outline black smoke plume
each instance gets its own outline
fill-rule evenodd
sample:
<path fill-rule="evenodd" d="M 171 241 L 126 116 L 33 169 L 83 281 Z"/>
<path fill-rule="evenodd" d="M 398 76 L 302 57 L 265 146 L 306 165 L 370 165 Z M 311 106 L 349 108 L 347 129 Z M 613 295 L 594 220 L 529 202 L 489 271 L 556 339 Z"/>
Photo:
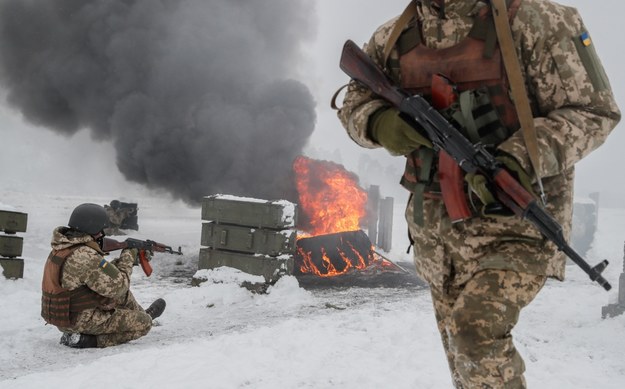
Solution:
<path fill-rule="evenodd" d="M 302 63 L 301 46 L 315 34 L 315 2 L 300 0 L 0 0 L 0 80 L 7 93 L 8 103 L 20 111 L 32 123 L 68 136 L 87 128 L 96 140 L 114 142 L 117 166 L 126 178 L 153 188 L 165 189 L 187 202 L 197 204 L 203 196 L 218 193 L 274 199 L 294 197 L 291 164 L 304 146 L 315 125 L 315 102 L 308 88 L 295 79 Z M 77 154 L 89 158 L 89 150 L 77 150 Z"/>

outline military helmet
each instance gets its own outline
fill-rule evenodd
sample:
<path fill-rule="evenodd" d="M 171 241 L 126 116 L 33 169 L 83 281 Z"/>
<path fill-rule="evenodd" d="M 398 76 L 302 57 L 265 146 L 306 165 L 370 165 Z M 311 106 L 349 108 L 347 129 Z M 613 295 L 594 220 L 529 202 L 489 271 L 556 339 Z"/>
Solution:
<path fill-rule="evenodd" d="M 99 205 L 91 203 L 85 203 L 76 207 L 73 211 L 68 222 L 68 226 L 74 229 L 91 235 L 95 235 L 102 231 L 109 223 L 108 217 L 105 209 Z"/>
<path fill-rule="evenodd" d="M 112 200 L 110 203 L 110 207 L 116 210 L 120 208 L 121 204 L 119 200 Z"/>

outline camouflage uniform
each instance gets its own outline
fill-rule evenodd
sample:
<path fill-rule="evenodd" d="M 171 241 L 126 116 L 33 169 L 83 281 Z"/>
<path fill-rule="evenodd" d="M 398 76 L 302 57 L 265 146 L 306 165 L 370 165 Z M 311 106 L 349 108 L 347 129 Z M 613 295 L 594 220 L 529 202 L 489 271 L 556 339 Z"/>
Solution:
<path fill-rule="evenodd" d="M 456 388 L 524 388 L 523 361 L 514 348 L 510 332 L 518 320 L 519 311 L 533 299 L 548 277 L 564 279 L 565 257 L 530 224 L 517 218 L 492 218 L 476 216 L 462 223 L 452 224 L 440 199 L 425 199 L 423 205 L 423 226 L 414 222 L 413 213 L 414 202 L 411 197 L 406 215 L 414 245 L 414 258 L 418 274 L 430 284 L 438 324 Z M 544 0 L 523 0 L 512 23 L 513 37 L 522 66 L 530 99 L 536 113 L 534 119 L 540 150 L 540 171 L 548 199 L 547 210 L 570 232 L 573 197 L 574 164 L 602 144 L 620 119 L 620 113 L 610 89 L 609 83 L 592 45 L 579 50 L 575 43 L 587 30 L 575 9 Z M 436 1 L 415 2 L 423 42 L 428 48 L 440 49 L 455 46 L 467 36 L 479 11 L 487 3 L 473 0 L 444 0 L 445 17 L 441 18 Z M 368 117 L 389 104 L 351 81 L 338 115 L 349 136 L 365 149 L 381 147 L 368 134 Z M 396 18 L 379 27 L 364 49 L 394 80 L 402 80 L 387 63 L 399 61 L 398 49 L 394 47 L 386 64 L 382 64 L 387 41 L 396 22 Z M 498 150 L 514 156 L 527 172 L 533 172 L 520 130 L 498 145 Z"/>
<path fill-rule="evenodd" d="M 64 288 L 72 290 L 85 285 L 100 295 L 114 300 L 110 307 L 103 307 L 84 310 L 77 317 L 71 328 L 58 328 L 63 332 L 70 332 L 97 335 L 97 347 L 106 347 L 124 343 L 142 337 L 150 331 L 152 324 L 152 319 L 136 301 L 129 289 L 130 279 L 133 270 L 134 260 L 133 255 L 127 250 L 123 250 L 119 258 L 115 259 L 109 263 L 103 262 L 103 253 L 92 247 L 84 245 L 76 249 L 67 259 L 64 265 L 61 280 L 61 284 Z M 53 250 L 61 250 L 79 244 L 95 243 L 90 235 L 72 236 L 68 237 L 62 233 L 68 228 L 60 227 L 53 232 L 52 243 Z"/>
<path fill-rule="evenodd" d="M 132 209 L 126 208 L 115 208 L 108 205 L 104 205 L 109 221 L 109 227 L 104 229 L 105 234 L 109 236 L 118 235 L 126 235 L 120 228 L 124 220 L 132 213 Z"/>

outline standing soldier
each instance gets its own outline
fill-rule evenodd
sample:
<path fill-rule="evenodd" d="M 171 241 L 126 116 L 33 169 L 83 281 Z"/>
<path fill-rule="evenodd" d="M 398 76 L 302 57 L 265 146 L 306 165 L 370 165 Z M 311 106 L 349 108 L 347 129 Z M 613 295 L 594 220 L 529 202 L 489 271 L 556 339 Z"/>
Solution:
<path fill-rule="evenodd" d="M 495 23 L 491 7 L 506 10 L 503 1 L 451 0 L 412 0 L 402 15 L 379 27 L 364 50 L 398 86 L 431 100 L 433 80 L 441 74 L 453 83 L 452 104 L 436 106 L 473 143 L 481 142 L 526 186 L 547 197 L 546 209 L 569 231 L 572 209 L 574 164 L 602 144 L 620 119 L 620 113 L 588 32 L 575 9 L 544 0 L 507 0 L 508 12 L 493 13 L 503 19 L 505 28 L 501 29 L 501 18 Z M 464 186 L 473 206 L 473 216 L 460 222 L 452 221 L 447 214 L 440 191 L 439 178 L 450 173 L 439 168 L 439 156 L 432 151 L 430 141 L 398 115 L 398 110 L 352 80 L 338 115 L 349 136 L 364 148 L 385 147 L 391 154 L 407 156 L 406 169 L 401 184 L 412 193 L 406 213 L 418 274 L 429 283 L 438 326 L 456 388 L 525 388 L 524 363 L 512 341 L 511 332 L 518 320 L 521 309 L 531 302 L 549 277 L 564 280 L 565 257 L 527 222 L 510 216 L 497 203 L 483 176 L 465 175 Z M 528 109 L 519 109 L 520 102 L 510 96 L 517 88 L 529 97 Z M 507 51 L 522 67 L 514 75 L 501 53 Z M 501 31 L 511 29 L 512 36 L 507 47 Z M 526 150 L 526 138 L 533 139 L 536 152 Z"/>
<path fill-rule="evenodd" d="M 165 300 L 158 298 L 145 311 L 136 301 L 129 289 L 130 279 L 138 254 L 136 249 L 126 249 L 122 251 L 120 257 L 108 263 L 104 258 L 101 243 L 104 236 L 103 230 L 108 221 L 106 212 L 102 206 L 88 203 L 77 206 L 70 216 L 68 227 L 58 227 L 54 230 L 51 244 L 52 250 L 45 264 L 42 285 L 42 316 L 47 323 L 55 325 L 62 331 L 61 344 L 76 348 L 107 347 L 127 342 L 145 336 L 152 327 L 152 320 L 160 316 L 165 308 Z"/>

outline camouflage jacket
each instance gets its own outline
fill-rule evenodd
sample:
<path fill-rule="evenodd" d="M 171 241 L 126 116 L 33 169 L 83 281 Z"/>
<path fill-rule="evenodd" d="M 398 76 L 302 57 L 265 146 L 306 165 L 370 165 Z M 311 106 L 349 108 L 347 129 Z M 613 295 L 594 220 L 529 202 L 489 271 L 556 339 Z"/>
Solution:
<path fill-rule="evenodd" d="M 73 290 L 83 285 L 94 291 L 100 295 L 120 301 L 124 300 L 129 289 L 130 277 L 133 271 L 134 257 L 128 250 L 123 250 L 119 258 L 115 259 L 109 263 L 103 257 L 103 252 L 99 252 L 90 246 L 83 245 L 72 252 L 65 262 L 61 279 L 61 286 L 69 290 Z M 64 233 L 68 227 L 59 227 L 54 230 L 51 243 L 52 250 L 61 250 L 79 244 L 93 242 L 93 238 L 89 235 L 77 236 L 66 236 Z"/>
<path fill-rule="evenodd" d="M 588 32 L 575 9 L 544 0 L 523 0 L 511 26 L 517 53 L 520 59 L 530 100 L 538 113 L 534 119 L 540 150 L 540 171 L 549 201 L 547 208 L 563 225 L 568 234 L 572 210 L 574 164 L 602 144 L 620 119 L 620 112 L 613 97 L 608 80 L 591 43 L 579 51 L 576 42 Z M 549 243 L 545 249 L 539 233 L 528 223 L 515 218 L 497 219 L 477 217 L 462 225 L 463 242 L 469 237 L 490 237 L 495 240 L 531 239 L 537 242 L 535 252 L 526 253 L 536 258 L 529 263 L 518 255 L 511 258 L 461 262 L 454 264 L 454 271 L 468 274 L 480 268 L 504 268 L 560 278 L 564 277 L 564 256 L 557 253 L 555 246 Z M 446 48 L 457 44 L 467 36 L 474 22 L 474 17 L 487 2 L 474 0 L 445 0 L 445 17 L 441 18 L 434 5 L 427 7 L 424 0 L 415 2 L 425 45 L 435 49 Z M 381 147 L 367 135 L 369 115 L 389 104 L 351 81 L 338 115 L 349 136 L 359 145 L 366 148 Z M 383 69 L 382 59 L 387 40 L 396 22 L 396 17 L 378 28 L 364 49 Z M 499 145 L 499 149 L 515 157 L 528 172 L 533 172 L 524 144 L 522 132 L 518 131 Z M 415 258 L 421 274 L 429 281 L 435 279 L 437 272 L 450 272 L 450 268 L 427 262 L 426 258 Z M 429 225 L 444 241 L 453 229 L 439 229 L 444 220 Z M 389 61 L 398 61 L 397 48 L 391 51 Z M 432 200 L 423 207 L 439 207 Z M 439 219 L 446 219 L 442 212 Z"/>

